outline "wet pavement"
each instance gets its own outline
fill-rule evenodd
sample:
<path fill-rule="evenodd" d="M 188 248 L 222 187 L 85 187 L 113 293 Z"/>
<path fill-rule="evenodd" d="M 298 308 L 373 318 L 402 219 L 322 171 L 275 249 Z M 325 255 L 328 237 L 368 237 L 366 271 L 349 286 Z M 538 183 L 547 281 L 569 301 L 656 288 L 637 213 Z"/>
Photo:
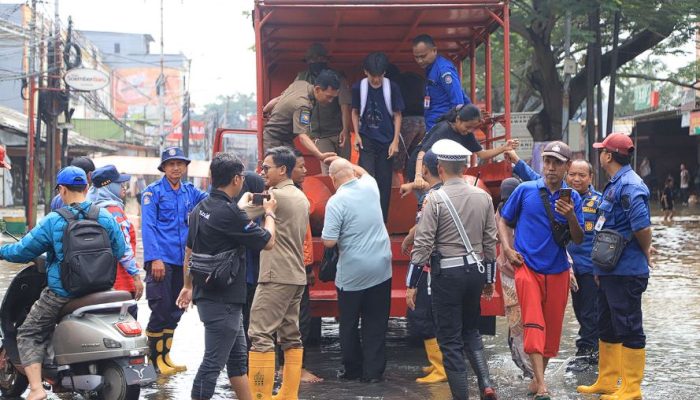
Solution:
<path fill-rule="evenodd" d="M 673 224 L 664 224 L 658 215 L 652 219 L 654 226 L 654 244 L 658 252 L 643 304 L 647 341 L 647 367 L 643 388 L 646 399 L 672 399 L 683 400 L 700 398 L 700 303 L 700 261 L 700 208 L 682 209 Z M 301 385 L 300 399 L 397 399 L 415 399 L 450 400 L 448 384 L 420 385 L 413 381 L 421 374 L 420 368 L 427 363 L 422 347 L 415 347 L 405 339 L 406 328 L 403 319 L 392 319 L 388 342 L 388 364 L 384 382 L 373 384 L 340 381 L 335 376 L 340 364 L 340 353 L 337 324 L 331 319 L 325 319 L 323 325 L 324 338 L 319 346 L 307 348 L 307 366 L 326 380 L 322 383 Z M 174 340 L 173 359 L 187 364 L 189 371 L 162 380 L 142 391 L 142 398 L 155 400 L 188 399 L 192 382 L 203 353 L 203 327 L 195 310 L 191 310 L 184 315 Z M 560 355 L 550 362 L 546 376 L 553 399 L 594 399 L 598 396 L 584 396 L 576 393 L 575 389 L 578 384 L 589 384 L 595 380 L 595 371 L 576 374 L 566 372 L 566 364 L 575 352 L 574 343 L 578 326 L 570 306 L 566 312 Z M 507 344 L 507 327 L 503 318 L 498 318 L 497 336 L 484 338 L 491 374 L 501 399 L 526 399 L 527 380 L 523 380 L 518 369 L 511 360 Z M 4 265 L 0 269 L 0 293 L 4 293 L 5 288 L 19 267 Z M 223 373 L 219 380 L 215 399 L 228 399 L 235 398 Z M 147 324 L 148 306 L 141 300 L 139 317 L 143 327 Z M 472 375 L 470 399 L 478 399 L 475 380 Z M 51 399 L 67 399 L 80 397 L 51 395 Z"/>

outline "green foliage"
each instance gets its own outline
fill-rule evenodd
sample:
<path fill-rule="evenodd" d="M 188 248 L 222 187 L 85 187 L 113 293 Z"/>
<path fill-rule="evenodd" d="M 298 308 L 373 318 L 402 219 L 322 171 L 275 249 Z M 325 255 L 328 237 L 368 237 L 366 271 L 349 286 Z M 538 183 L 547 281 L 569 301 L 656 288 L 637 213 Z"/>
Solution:
<path fill-rule="evenodd" d="M 238 93 L 228 96 L 218 96 L 216 102 L 204 105 L 204 112 L 199 116 L 211 120 L 217 120 L 216 127 L 230 128 L 234 129 L 239 128 L 246 128 L 248 117 L 256 113 L 256 96 L 252 93 L 248 94 Z"/>

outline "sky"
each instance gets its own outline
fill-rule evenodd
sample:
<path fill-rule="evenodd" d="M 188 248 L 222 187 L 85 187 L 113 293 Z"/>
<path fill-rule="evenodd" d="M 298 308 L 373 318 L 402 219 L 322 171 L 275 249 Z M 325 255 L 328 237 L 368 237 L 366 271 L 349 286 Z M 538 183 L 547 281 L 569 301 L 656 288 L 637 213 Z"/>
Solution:
<path fill-rule="evenodd" d="M 255 91 L 255 73 L 254 32 L 250 18 L 243 15 L 243 11 L 252 11 L 254 0 L 164 0 L 164 53 L 182 53 L 192 60 L 191 67 L 190 92 L 195 108 L 201 109 L 205 104 L 215 101 L 217 96 L 237 93 L 251 93 Z M 59 14 L 65 24 L 68 16 L 72 16 L 74 27 L 79 30 L 95 30 L 151 34 L 155 41 L 151 45 L 151 53 L 160 54 L 160 0 L 59 0 Z M 53 15 L 54 1 L 45 1 L 40 7 Z"/>
<path fill-rule="evenodd" d="M 251 19 L 242 14 L 253 9 L 253 0 L 164 0 L 164 45 L 166 53 L 182 53 L 192 60 L 191 68 L 190 91 L 195 108 L 201 110 L 205 104 L 216 101 L 217 96 L 238 93 L 251 93 L 255 91 L 255 74 L 254 33 Z M 67 16 L 72 16 L 75 28 L 79 30 L 96 30 L 151 34 L 155 40 L 151 45 L 151 53 L 159 54 L 160 22 L 160 0 L 39 0 L 39 9 L 47 14 L 54 15 L 54 3 L 59 2 L 60 17 L 66 24 Z M 667 56 L 662 60 L 672 68 L 686 65 L 693 60 L 694 42 L 683 47 L 689 54 L 682 56 Z M 0 0 L 0 3 L 16 3 L 24 0 Z"/>

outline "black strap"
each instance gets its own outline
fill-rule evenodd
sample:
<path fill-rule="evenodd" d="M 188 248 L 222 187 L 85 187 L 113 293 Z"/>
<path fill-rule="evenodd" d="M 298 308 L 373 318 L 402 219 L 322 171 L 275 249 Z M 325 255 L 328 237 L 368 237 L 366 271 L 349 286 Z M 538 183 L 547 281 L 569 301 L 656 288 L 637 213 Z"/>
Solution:
<path fill-rule="evenodd" d="M 84 218 L 88 219 L 97 221 L 99 216 L 100 208 L 96 206 L 93 204 L 91 204 L 88 209 L 88 211 Z"/>
<path fill-rule="evenodd" d="M 190 250 L 194 253 L 194 249 L 199 230 L 199 211 L 200 207 L 203 202 L 198 203 L 193 209 L 190 214 L 190 221 L 191 227 L 195 232 L 192 244 L 192 249 Z"/>
<path fill-rule="evenodd" d="M 540 189 L 539 193 L 548 216 L 550 222 L 550 226 L 553 231 L 554 231 L 556 221 L 555 221 L 553 213 L 551 209 L 551 205 L 549 201 L 549 197 L 547 192 L 545 188 L 540 188 Z"/>
<path fill-rule="evenodd" d="M 67 207 L 63 207 L 56 210 L 54 210 L 68 222 L 75 220 L 76 218 L 75 214 L 73 214 Z"/>

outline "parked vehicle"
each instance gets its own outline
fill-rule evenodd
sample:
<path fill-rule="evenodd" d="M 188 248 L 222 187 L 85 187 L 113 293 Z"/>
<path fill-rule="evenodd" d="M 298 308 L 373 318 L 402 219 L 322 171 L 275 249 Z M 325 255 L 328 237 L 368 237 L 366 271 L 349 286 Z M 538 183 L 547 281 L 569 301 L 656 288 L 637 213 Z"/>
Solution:
<path fill-rule="evenodd" d="M 153 382 L 156 377 L 154 367 L 147 362 L 147 341 L 139 323 L 126 310 L 136 304 L 129 293 L 124 291 L 104 291 L 73 299 L 61 309 L 60 318 L 45 356 L 42 374 L 46 387 L 55 393 L 77 393 L 88 399 L 121 400 L 138 400 L 141 386 Z M 41 259 L 19 271 L 10 284 L 0 307 L 0 388 L 3 398 L 20 397 L 28 387 L 28 381 L 20 362 L 17 344 L 17 332 L 35 301 L 48 283 Z"/>
<path fill-rule="evenodd" d="M 278 96 L 294 79 L 298 72 L 309 68 L 302 60 L 311 43 L 320 42 L 327 47 L 330 67 L 344 75 L 352 83 L 364 77 L 361 65 L 362 60 L 369 52 L 383 51 L 400 70 L 423 77 L 424 73 L 413 58 L 411 41 L 417 34 L 431 34 L 438 44 L 440 54 L 452 60 L 461 74 L 463 65 L 470 65 L 469 75 L 462 77 L 470 97 L 487 111 L 492 113 L 492 64 L 490 36 L 500 28 L 504 31 L 503 55 L 504 78 L 502 83 L 504 98 L 510 98 L 509 11 L 508 2 L 496 0 L 330 0 L 323 1 L 300 0 L 256 0 L 254 13 L 255 47 L 257 66 L 257 123 L 253 129 L 217 129 L 212 154 L 222 151 L 233 152 L 243 159 L 247 169 L 257 169 L 262 158 L 263 107 L 269 100 Z M 403 174 L 395 171 L 387 228 L 391 236 L 393 259 L 393 273 L 391 301 L 391 316 L 405 316 L 406 311 L 404 278 L 409 258 L 401 252 L 402 239 L 415 222 L 416 196 L 400 197 L 398 183 L 404 182 Z M 306 157 L 308 174 L 304 184 L 304 190 L 311 203 L 311 226 L 314 237 L 314 253 L 316 270 L 323 255 L 323 245 L 320 238 L 326 202 L 335 191 L 329 178 L 321 175 L 319 161 L 312 157 Z M 489 161 L 477 166 L 474 160 L 468 175 L 479 176 L 479 185 L 498 199 L 502 179 L 512 176 L 511 163 Z M 333 282 L 317 283 L 309 290 L 313 317 L 337 317 L 337 294 Z M 490 118 L 481 138 L 483 148 L 491 148 L 496 142 L 510 139 L 510 104 L 506 102 L 503 114 Z M 505 315 L 499 282 L 496 295 L 490 300 L 482 299 L 482 316 Z M 477 94 L 476 53 L 483 51 L 485 87 Z M 495 136 L 491 129 L 495 123 L 503 124 L 505 135 Z M 410 153 L 412 140 L 404 140 L 409 148 L 399 150 Z M 491 318 L 490 327 L 495 329 L 495 319 Z M 321 332 L 317 318 L 315 330 Z M 423 104 L 423 96 L 418 101 Z"/>

